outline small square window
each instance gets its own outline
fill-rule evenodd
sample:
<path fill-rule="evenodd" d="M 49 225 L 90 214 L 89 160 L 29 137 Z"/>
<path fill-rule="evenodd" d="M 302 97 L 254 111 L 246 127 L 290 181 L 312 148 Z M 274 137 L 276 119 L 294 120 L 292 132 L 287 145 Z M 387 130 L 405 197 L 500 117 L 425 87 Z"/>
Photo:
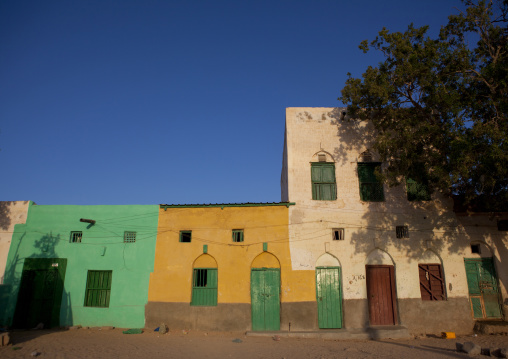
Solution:
<path fill-rule="evenodd" d="M 333 240 L 344 240 L 344 228 L 336 228 L 334 229 L 333 230 Z"/>
<path fill-rule="evenodd" d="M 72 231 L 70 234 L 70 242 L 73 243 L 81 243 L 82 237 L 82 231 Z"/>
<path fill-rule="evenodd" d="M 326 162 L 326 155 L 324 154 L 319 154 L 318 157 L 318 162 Z"/>
<path fill-rule="evenodd" d="M 508 220 L 499 220 L 497 223 L 498 231 L 508 231 Z"/>
<path fill-rule="evenodd" d="M 189 243 L 191 242 L 191 239 L 192 231 L 180 231 L 180 242 Z"/>
<path fill-rule="evenodd" d="M 474 254 L 481 254 L 481 249 L 480 244 L 471 244 L 471 253 Z"/>
<path fill-rule="evenodd" d="M 129 231 L 125 231 L 124 234 L 124 242 L 127 243 L 134 243 L 136 240 L 136 232 Z"/>
<path fill-rule="evenodd" d="M 409 238 L 409 233 L 408 226 L 396 226 L 396 238 Z"/>
<path fill-rule="evenodd" d="M 232 238 L 233 242 L 243 242 L 244 240 L 244 234 L 242 229 L 234 229 L 232 232 Z"/>

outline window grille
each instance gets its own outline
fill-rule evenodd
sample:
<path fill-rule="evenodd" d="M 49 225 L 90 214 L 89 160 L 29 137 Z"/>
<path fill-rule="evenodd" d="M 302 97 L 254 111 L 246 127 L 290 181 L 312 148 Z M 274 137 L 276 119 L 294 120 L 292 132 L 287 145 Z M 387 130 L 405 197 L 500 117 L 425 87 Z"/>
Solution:
<path fill-rule="evenodd" d="M 336 200 L 337 196 L 336 190 L 335 167 L 334 163 L 318 162 L 320 163 L 312 163 L 311 166 L 312 194 L 312 200 Z"/>
<path fill-rule="evenodd" d="M 82 231 L 72 231 L 70 234 L 70 242 L 73 243 L 81 243 L 82 239 Z"/>
<path fill-rule="evenodd" d="M 409 238 L 409 233 L 408 226 L 396 226 L 396 238 Z"/>
<path fill-rule="evenodd" d="M 373 162 L 358 162 L 358 173 L 360 189 L 360 197 L 362 201 L 379 202 L 384 200 L 383 185 L 376 175 L 376 170 L 380 171 L 381 163 Z"/>
<path fill-rule="evenodd" d="M 362 160 L 362 162 L 372 162 L 373 158 L 373 157 L 370 151 L 369 150 L 365 150 L 360 156 L 360 157 Z"/>
<path fill-rule="evenodd" d="M 193 281 L 192 296 L 191 305 L 196 306 L 217 306 L 217 268 L 195 268 L 193 271 Z"/>
<path fill-rule="evenodd" d="M 129 231 L 125 231 L 124 234 L 124 242 L 127 243 L 134 243 L 136 240 L 136 232 Z"/>
<path fill-rule="evenodd" d="M 421 295 L 421 300 L 432 300 L 430 301 L 446 300 L 445 288 L 441 265 L 437 264 L 418 264 Z"/>
<path fill-rule="evenodd" d="M 236 229 L 232 231 L 232 238 L 233 242 L 243 242 L 244 240 L 244 235 L 243 230 L 239 229 Z"/>
<path fill-rule="evenodd" d="M 191 243 L 192 231 L 180 231 L 180 242 Z"/>
<path fill-rule="evenodd" d="M 333 240 L 344 240 L 344 228 L 335 228 L 337 229 L 333 229 Z"/>
<path fill-rule="evenodd" d="M 88 270 L 87 280 L 85 294 L 85 299 L 84 306 L 89 307 L 109 307 L 111 287 L 112 277 L 112 271 L 104 271 Z"/>

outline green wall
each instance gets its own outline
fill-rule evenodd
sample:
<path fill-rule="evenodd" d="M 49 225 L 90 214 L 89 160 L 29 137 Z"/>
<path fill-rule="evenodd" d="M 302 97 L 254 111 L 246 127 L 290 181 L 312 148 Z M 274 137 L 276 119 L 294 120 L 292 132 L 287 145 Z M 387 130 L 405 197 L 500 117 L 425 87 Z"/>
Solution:
<path fill-rule="evenodd" d="M 135 328 L 144 327 L 145 319 L 144 310 L 148 297 L 149 276 L 153 269 L 159 209 L 157 205 L 76 206 L 67 205 L 30 205 L 26 224 L 19 224 L 15 226 L 6 266 L 4 286 L 10 293 L 5 293 L 0 299 L 0 324 L 11 325 L 15 310 L 21 275 L 25 258 L 66 258 L 67 262 L 60 314 L 60 325 L 111 326 L 126 328 Z M 85 290 L 88 270 L 113 270 L 109 308 L 84 307 Z M 70 231 L 83 231 L 82 243 L 70 243 Z M 124 231 L 136 231 L 136 243 L 123 243 Z M 97 221 L 94 225 L 80 222 L 80 217 Z"/>

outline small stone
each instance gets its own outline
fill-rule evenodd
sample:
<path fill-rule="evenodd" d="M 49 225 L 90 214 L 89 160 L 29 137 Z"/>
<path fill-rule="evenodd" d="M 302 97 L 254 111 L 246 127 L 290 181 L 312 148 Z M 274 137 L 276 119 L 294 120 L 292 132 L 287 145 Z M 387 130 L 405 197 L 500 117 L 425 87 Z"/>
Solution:
<path fill-rule="evenodd" d="M 166 327 L 165 323 L 161 323 L 159 327 L 159 333 L 162 334 L 166 334 L 168 330 L 167 325 Z"/>
<path fill-rule="evenodd" d="M 462 352 L 463 350 L 463 344 L 459 342 L 456 342 L 456 349 L 458 352 Z"/>
<path fill-rule="evenodd" d="M 508 348 L 499 348 L 497 352 L 498 356 L 501 358 L 508 358 L 507 354 L 508 350 Z"/>
<path fill-rule="evenodd" d="M 468 354 L 473 355 L 479 355 L 481 352 L 481 347 L 476 344 L 472 342 L 467 342 L 463 344 L 462 351 Z"/>
<path fill-rule="evenodd" d="M 232 341 L 232 342 L 237 343 L 242 343 L 242 340 L 237 338 L 233 340 Z"/>
<path fill-rule="evenodd" d="M 7 346 L 10 342 L 10 337 L 9 333 L 2 333 L 0 336 L 0 346 Z"/>
<path fill-rule="evenodd" d="M 358 349 L 354 348 L 345 348 L 344 351 L 351 352 L 358 352 Z"/>
<path fill-rule="evenodd" d="M 81 325 L 75 325 L 77 326 L 72 326 L 68 327 L 69 330 L 73 330 L 82 328 Z"/>
<path fill-rule="evenodd" d="M 42 353 L 35 351 L 34 350 L 31 354 L 31 356 L 35 357 L 40 355 Z"/>
<path fill-rule="evenodd" d="M 113 326 L 103 326 L 99 329 L 102 330 L 112 330 L 116 328 Z"/>
<path fill-rule="evenodd" d="M 275 335 L 271 338 L 275 341 L 280 341 L 280 336 L 276 335 Z"/>
<path fill-rule="evenodd" d="M 493 348 L 488 347 L 484 348 L 481 348 L 481 354 L 487 356 L 493 356 L 494 354 L 495 349 Z"/>

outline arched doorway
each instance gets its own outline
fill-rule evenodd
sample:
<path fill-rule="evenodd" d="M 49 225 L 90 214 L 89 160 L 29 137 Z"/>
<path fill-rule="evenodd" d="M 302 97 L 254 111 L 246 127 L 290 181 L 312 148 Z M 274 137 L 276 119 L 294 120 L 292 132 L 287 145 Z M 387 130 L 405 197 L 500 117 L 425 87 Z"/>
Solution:
<path fill-rule="evenodd" d="M 280 264 L 277 258 L 272 254 L 265 252 L 256 257 L 252 263 L 251 268 L 251 299 L 252 321 L 252 331 L 269 331 L 280 330 Z"/>
<path fill-rule="evenodd" d="M 397 322 L 396 297 L 394 271 L 394 266 L 391 257 L 385 252 L 379 249 L 376 249 L 368 255 L 366 262 L 366 271 L 367 293 L 369 308 L 369 319 L 371 325 L 395 325 Z"/>
<path fill-rule="evenodd" d="M 341 270 L 340 263 L 337 258 L 328 253 L 326 253 L 319 257 L 316 263 L 316 297 L 318 308 L 318 324 L 319 328 L 324 329 L 342 328 L 342 303 L 341 280 Z"/>
<path fill-rule="evenodd" d="M 500 303 L 500 296 L 497 277 L 491 250 L 484 242 L 473 242 L 471 245 L 471 258 L 464 258 L 472 314 L 474 319 L 502 318 L 502 313 Z"/>

